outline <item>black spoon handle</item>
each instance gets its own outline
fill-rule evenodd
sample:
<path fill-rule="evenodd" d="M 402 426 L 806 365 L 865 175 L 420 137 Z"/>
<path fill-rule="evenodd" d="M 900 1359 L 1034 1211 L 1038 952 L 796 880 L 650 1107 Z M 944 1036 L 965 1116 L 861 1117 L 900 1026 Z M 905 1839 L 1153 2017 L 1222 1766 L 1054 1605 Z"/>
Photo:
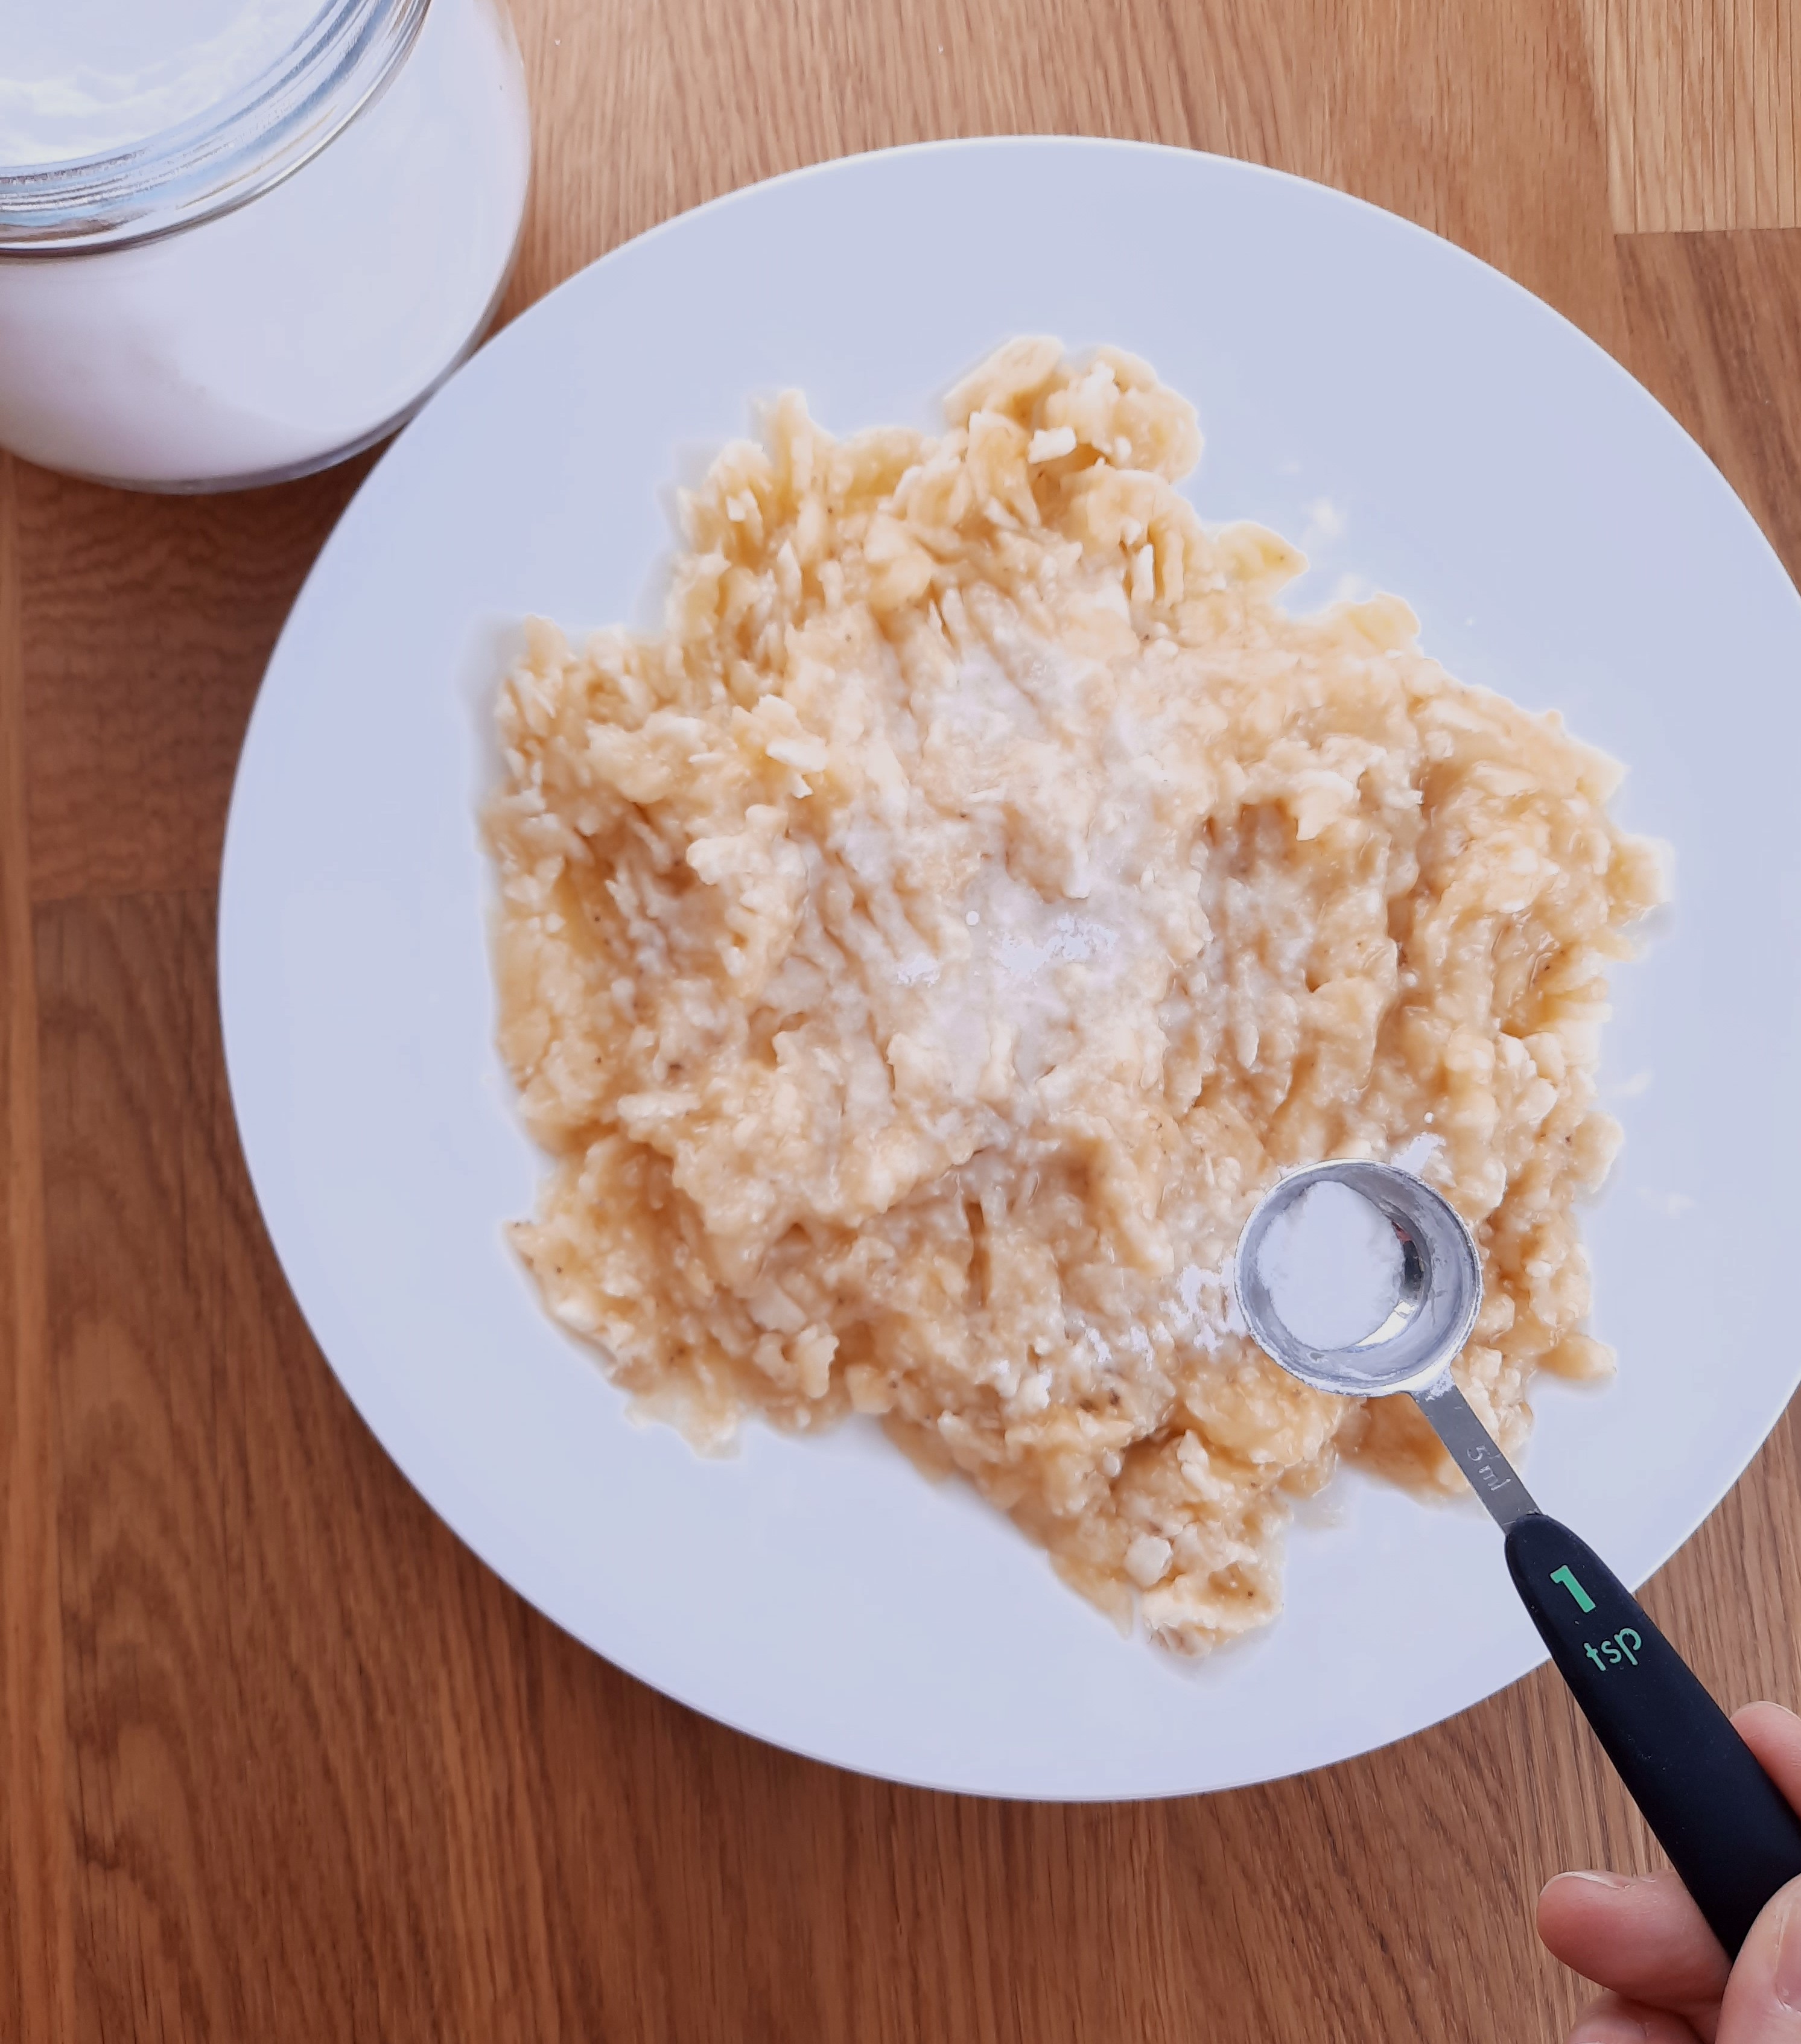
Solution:
<path fill-rule="evenodd" d="M 1801 1822 L 1703 1685 L 1632 1596 L 1588 1546 L 1553 1517 L 1533 1511 L 1515 1520 L 1506 1534 L 1506 1556 L 1515 1584 L 1559 1669 L 1619 1776 L 1729 1957 L 1735 1958 L 1758 1912 L 1776 1890 L 1801 1873 Z"/>

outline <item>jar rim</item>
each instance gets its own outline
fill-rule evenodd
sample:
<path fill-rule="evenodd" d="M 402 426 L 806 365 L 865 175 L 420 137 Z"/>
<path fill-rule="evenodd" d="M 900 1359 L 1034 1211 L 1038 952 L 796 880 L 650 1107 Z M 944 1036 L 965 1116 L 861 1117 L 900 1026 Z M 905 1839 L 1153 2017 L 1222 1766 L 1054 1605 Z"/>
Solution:
<path fill-rule="evenodd" d="M 191 228 L 249 202 L 284 179 L 324 148 L 385 87 L 417 39 L 432 0 L 330 0 L 283 55 L 243 89 L 205 112 L 122 149 L 97 156 L 0 169 L 0 260 L 81 255 L 140 244 Z"/>

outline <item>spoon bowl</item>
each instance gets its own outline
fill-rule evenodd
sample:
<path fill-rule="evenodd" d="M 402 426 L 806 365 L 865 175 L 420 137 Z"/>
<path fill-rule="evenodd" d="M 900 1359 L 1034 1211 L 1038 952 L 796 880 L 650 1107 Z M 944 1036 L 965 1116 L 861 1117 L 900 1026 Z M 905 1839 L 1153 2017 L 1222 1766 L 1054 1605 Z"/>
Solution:
<path fill-rule="evenodd" d="M 1260 1202 L 1242 1233 L 1232 1277 L 1241 1314 L 1254 1341 L 1281 1366 L 1313 1388 L 1345 1396 L 1364 1397 L 1420 1392 L 1448 1367 L 1468 1341 L 1481 1307 L 1482 1283 L 1480 1258 L 1469 1228 L 1448 1201 L 1415 1174 L 1396 1165 L 1340 1158 L 1307 1166 L 1282 1178 Z M 1401 1286 L 1392 1308 L 1381 1325 L 1355 1343 L 1327 1348 L 1309 1345 L 1286 1324 L 1281 1311 L 1281 1287 L 1269 1265 L 1277 1227 L 1318 1185 L 1342 1185 L 1367 1202 L 1392 1230 L 1401 1251 Z"/>

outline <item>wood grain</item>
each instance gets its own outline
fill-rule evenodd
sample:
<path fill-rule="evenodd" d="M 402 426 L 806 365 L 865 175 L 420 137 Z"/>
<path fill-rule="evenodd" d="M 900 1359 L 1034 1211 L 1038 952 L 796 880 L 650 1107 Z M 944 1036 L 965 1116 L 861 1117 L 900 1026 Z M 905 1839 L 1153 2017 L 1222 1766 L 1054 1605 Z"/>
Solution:
<path fill-rule="evenodd" d="M 1795 576 L 1801 577 L 1801 229 L 1726 234 L 1636 236 L 1622 242 L 1622 279 L 1628 309 L 1629 365 L 1699 440 L 1737 489 Z"/>
<path fill-rule="evenodd" d="M 1801 226 L 1801 21 L 1791 0 L 1582 0 L 1583 17 L 1607 141 L 1611 220 L 1622 233 Z"/>
<path fill-rule="evenodd" d="M 55 1522 L 59 1490 L 46 1317 L 36 1003 L 25 828 L 23 665 L 16 540 L 16 464 L 0 451 L 0 1412 L 5 1431 L 0 1458 L 0 2036 L 71 2038 L 74 1981 L 69 1821 L 64 1797 L 63 1676 Z"/>
<path fill-rule="evenodd" d="M 693 0 L 585 7 L 576 0 L 535 0 L 516 9 L 540 128 L 537 179 L 514 309 L 566 273 L 670 214 L 736 186 L 835 155 L 947 136 L 1031 132 L 1112 134 L 1221 152 L 1326 180 L 1449 235 L 1516 276 L 1606 342 L 1618 337 L 1619 309 L 1605 202 L 1607 169 L 1579 21 L 1563 0 L 1461 8 L 1442 0 Z"/>
<path fill-rule="evenodd" d="M 1551 2040 L 1581 1996 L 1531 1935 L 1537 1886 L 1566 1864 L 1652 1865 L 1651 1846 L 1557 1684 L 1540 1676 L 1398 1747 L 1299 1781 L 1162 1805 L 1070 1809 L 935 1796 L 851 1777 L 756 1745 L 666 1702 L 572 1644 L 455 1543 L 385 1460 L 314 1350 L 269 1252 L 236 1146 L 214 1016 L 212 896 L 232 766 L 262 667 L 292 594 L 362 470 L 213 502 L 129 498 L 0 459 L 0 1408 L 6 1413 L 0 1812 L 0 2038 L 94 2040 Z M 626 236 L 731 186 L 849 150 L 981 131 L 1108 133 L 1221 150 L 1329 180 L 1452 236 L 1548 298 L 1643 375 L 1720 462 L 1794 570 L 1801 560 L 1801 244 L 1795 232 L 1623 235 L 1614 229 L 1785 220 L 1786 12 L 1770 76 L 1730 55 L 1768 36 L 1769 0 L 516 0 L 538 116 L 537 181 L 510 313 Z M 1801 1695 L 1801 1460 L 1792 1420 L 1646 1596 L 1724 1698 Z"/>
<path fill-rule="evenodd" d="M 216 878 L 232 775 L 256 687 L 282 622 L 311 561 L 369 463 L 366 458 L 328 474 L 252 498 L 165 498 L 128 494 L 16 463 L 16 538 L 30 760 L 28 797 L 32 881 L 35 897 L 210 885 Z"/>

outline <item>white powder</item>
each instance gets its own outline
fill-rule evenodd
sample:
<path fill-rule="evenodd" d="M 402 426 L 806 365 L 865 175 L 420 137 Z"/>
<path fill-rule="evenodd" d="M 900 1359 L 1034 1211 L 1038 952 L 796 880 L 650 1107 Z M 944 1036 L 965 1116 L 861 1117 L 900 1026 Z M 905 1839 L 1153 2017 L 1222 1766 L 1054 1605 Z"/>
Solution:
<path fill-rule="evenodd" d="M 1163 874 L 1146 845 L 1155 826 L 1147 803 L 1124 801 L 1093 816 L 1070 815 L 1058 871 L 1020 878 L 1004 856 L 1008 823 L 1000 789 L 990 782 L 997 761 L 1054 755 L 1060 728 L 1100 679 L 1094 663 L 984 607 L 980 636 L 954 594 L 947 600 L 962 637 L 954 684 L 920 705 L 904 744 L 933 760 L 945 776 L 956 815 L 981 822 L 991 834 L 991 852 L 971 877 L 956 912 L 968 938 L 926 970 L 908 959 L 896 959 L 893 982 L 917 993 L 884 1019 L 885 1032 L 898 1030 L 934 1061 L 959 1098 L 999 1103 L 1018 1086 L 1035 1086 L 1097 1016 L 1127 1012 L 1166 991 L 1170 982 L 1169 931 L 1192 917 L 1192 875 Z M 1123 717 L 1112 720 L 1102 745 L 1128 786 L 1154 755 L 1155 735 L 1135 731 Z M 889 880 L 892 845 L 847 845 L 868 882 Z"/>
<path fill-rule="evenodd" d="M 1402 1247 L 1392 1228 L 1375 1206 L 1348 1185 L 1327 1179 L 1313 1185 L 1271 1225 L 1261 1259 L 1261 1270 L 1277 1313 L 1293 1335 L 1309 1347 L 1323 1351 L 1354 1345 L 1383 1324 L 1400 1297 L 1404 1274 Z"/>
<path fill-rule="evenodd" d="M 255 479 L 317 465 L 377 436 L 405 414 L 479 336 L 506 274 L 523 210 L 531 153 L 522 71 L 509 26 L 491 0 L 433 0 L 417 41 L 385 90 L 294 174 L 242 206 L 161 239 L 81 256 L 0 261 L 0 442 L 46 466 L 127 483 L 169 488 Z M 33 23 L 33 36 L 14 40 L 11 11 L 0 19 L 0 152 L 86 148 L 200 101 L 198 111 L 255 75 L 309 12 L 306 0 L 191 0 L 134 11 L 122 0 L 82 0 L 72 23 L 36 0 L 0 0 Z M 92 65 L 69 67 L 80 36 L 97 21 L 108 25 Z"/>
<path fill-rule="evenodd" d="M 0 0 L 0 167 L 47 163 L 98 156 L 125 149 L 212 110 L 252 83 L 287 52 L 322 7 L 320 0 Z"/>

